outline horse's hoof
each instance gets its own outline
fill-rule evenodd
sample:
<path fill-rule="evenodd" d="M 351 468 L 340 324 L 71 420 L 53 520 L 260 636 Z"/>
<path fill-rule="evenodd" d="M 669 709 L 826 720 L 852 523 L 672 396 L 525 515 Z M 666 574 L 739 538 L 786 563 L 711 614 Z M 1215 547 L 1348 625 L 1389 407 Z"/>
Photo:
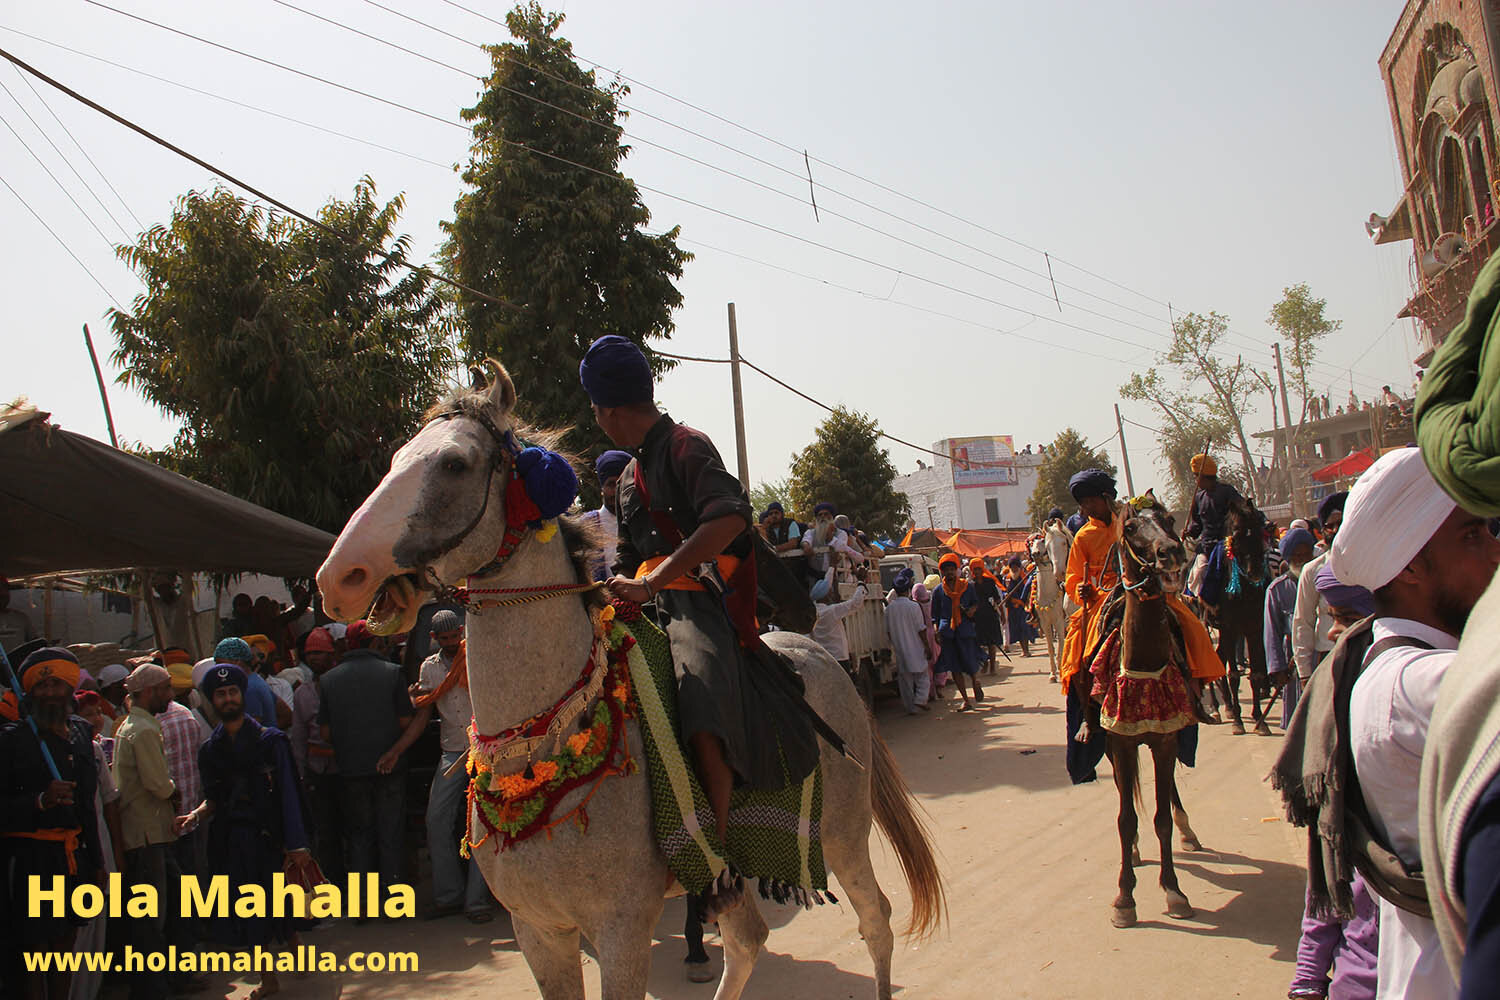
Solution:
<path fill-rule="evenodd" d="M 1111 922 L 1115 928 L 1127 928 L 1135 926 L 1137 922 L 1137 915 L 1135 906 L 1127 907 L 1112 907 Z"/>
<path fill-rule="evenodd" d="M 1201 843 L 1197 838 L 1184 837 L 1182 840 L 1182 849 L 1187 852 L 1202 852 L 1204 849 Z"/>
<path fill-rule="evenodd" d="M 1264 720 L 1256 721 L 1254 730 L 1257 735 L 1264 736 L 1273 736 L 1272 731 Z"/>
<path fill-rule="evenodd" d="M 1139 867 L 1142 863 L 1142 858 L 1140 852 L 1137 850 L 1133 850 L 1131 861 L 1132 867 Z"/>
<path fill-rule="evenodd" d="M 689 982 L 696 983 L 706 983 L 713 982 L 717 977 L 709 962 L 685 962 L 686 977 Z"/>
<path fill-rule="evenodd" d="M 1195 915 L 1195 911 L 1184 895 L 1177 893 L 1168 893 L 1168 907 L 1166 912 L 1168 916 L 1174 919 L 1190 919 Z"/>
<path fill-rule="evenodd" d="M 1234 719 L 1231 723 L 1231 735 L 1246 735 L 1246 729 L 1241 719 Z"/>

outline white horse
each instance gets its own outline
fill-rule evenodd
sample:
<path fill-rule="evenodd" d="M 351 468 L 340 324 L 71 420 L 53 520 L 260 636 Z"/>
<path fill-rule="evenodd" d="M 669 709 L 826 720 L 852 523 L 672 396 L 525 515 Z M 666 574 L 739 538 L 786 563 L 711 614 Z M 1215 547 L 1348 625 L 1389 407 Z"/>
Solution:
<path fill-rule="evenodd" d="M 1036 567 L 1036 604 L 1040 628 L 1047 644 L 1052 682 L 1059 680 L 1059 660 L 1069 617 L 1076 608 L 1062 589 L 1073 538 L 1061 521 L 1055 519 L 1046 523 L 1040 536 L 1033 536 L 1030 546 L 1031 556 Z"/>
<path fill-rule="evenodd" d="M 317 577 L 327 613 L 343 621 L 369 615 L 401 630 L 410 628 L 427 590 L 443 591 L 467 579 L 469 588 L 541 589 L 587 583 L 592 544 L 576 523 L 563 517 L 559 537 L 526 529 L 517 544 L 506 540 L 506 488 L 513 474 L 512 437 L 524 433 L 512 416 L 516 392 L 505 369 L 493 362 L 494 381 L 485 389 L 453 396 L 429 415 L 429 422 L 395 455 L 388 475 L 349 521 Z M 544 1000 L 583 1000 L 584 990 L 579 954 L 580 933 L 598 953 L 604 1000 L 640 1000 L 645 995 L 653 935 L 667 894 L 680 893 L 653 836 L 648 779 L 643 765 L 632 774 L 604 778 L 590 793 L 587 830 L 568 822 L 500 852 L 493 837 L 472 851 L 492 890 L 512 915 L 516 937 Z M 936 863 L 907 789 L 845 671 L 805 635 L 775 631 L 766 642 L 788 656 L 806 682 L 806 699 L 871 769 L 868 773 L 825 745 L 820 756 L 824 779 L 823 852 L 852 905 L 875 968 L 874 996 L 888 1000 L 893 942 L 889 902 L 876 881 L 868 846 L 872 815 L 894 847 L 914 899 L 909 934 L 929 934 L 946 909 Z M 574 594 L 470 613 L 467 630 L 468 681 L 478 733 L 497 734 L 562 702 L 595 648 L 590 593 L 581 600 Z M 743 902 L 719 917 L 725 963 L 715 1000 L 738 999 L 769 929 L 748 891 Z M 643 761 L 643 741 L 637 722 L 629 720 L 625 739 L 632 759 Z M 562 815 L 585 800 L 588 787 L 564 796 L 553 815 Z M 518 756 L 496 770 L 521 773 L 528 759 Z"/>

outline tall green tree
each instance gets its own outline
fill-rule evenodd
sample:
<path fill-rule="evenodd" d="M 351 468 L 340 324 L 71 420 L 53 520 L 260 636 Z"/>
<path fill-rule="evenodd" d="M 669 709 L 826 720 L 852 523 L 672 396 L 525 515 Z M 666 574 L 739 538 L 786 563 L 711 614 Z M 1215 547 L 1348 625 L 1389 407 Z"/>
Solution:
<path fill-rule="evenodd" d="M 404 200 L 377 201 L 374 182 L 365 177 L 348 201 L 330 200 L 318 217 L 348 236 L 347 240 L 248 203 L 225 189 L 190 193 L 177 200 L 171 219 L 117 251 L 146 287 L 129 310 L 113 310 L 109 317 L 117 343 L 112 359 L 124 369 L 119 379 L 182 424 L 170 447 L 153 457 L 184 475 L 312 525 L 336 533 L 388 470 L 392 454 L 413 433 L 422 412 L 439 395 L 453 364 L 445 302 L 430 277 L 403 268 L 410 241 L 395 231 Z"/>
<path fill-rule="evenodd" d="M 790 504 L 795 511 L 809 515 L 815 503 L 831 501 L 841 513 L 847 514 L 855 526 L 875 537 L 895 534 L 903 529 L 911 513 L 907 496 L 894 489 L 895 469 L 886 450 L 880 448 L 878 423 L 871 417 L 839 406 L 817 428 L 813 442 L 793 456 L 790 477 Z"/>
<path fill-rule="evenodd" d="M 1112 475 L 1116 475 L 1116 468 L 1102 450 L 1090 450 L 1084 437 L 1069 426 L 1057 435 L 1037 469 L 1037 482 L 1027 506 L 1032 525 L 1040 527 L 1049 511 L 1054 507 L 1061 508 L 1068 516 L 1078 508 L 1068 491 L 1068 481 L 1078 472 L 1091 468 L 1098 468 Z"/>
<path fill-rule="evenodd" d="M 764 480 L 752 487 L 749 491 L 751 501 L 757 512 L 763 510 L 771 501 L 779 501 L 785 506 L 790 503 L 791 491 L 791 481 L 787 476 L 778 479 Z M 794 511 L 788 510 L 786 516 L 792 516 Z"/>
<path fill-rule="evenodd" d="M 1190 312 L 1174 320 L 1172 341 L 1167 351 L 1158 357 L 1158 363 L 1143 373 L 1134 373 L 1120 389 L 1122 398 L 1150 403 L 1158 409 L 1169 430 L 1160 452 L 1168 462 L 1175 462 L 1180 443 L 1202 433 L 1201 440 L 1219 448 L 1229 447 L 1241 464 L 1245 483 L 1255 482 L 1255 461 L 1243 422 L 1253 397 L 1271 388 L 1271 377 L 1237 355 L 1232 362 L 1220 353 L 1228 333 L 1228 318 L 1218 313 L 1199 314 Z M 1167 469 L 1172 480 L 1181 474 L 1174 465 Z M 1228 464 L 1221 455 L 1218 463 L 1222 471 Z M 1213 435 L 1222 430 L 1222 442 Z"/>
<path fill-rule="evenodd" d="M 588 399 L 577 381 L 578 364 L 590 343 L 606 333 L 626 336 L 643 347 L 658 376 L 674 363 L 651 352 L 651 341 L 669 338 L 682 297 L 675 285 L 691 255 L 677 247 L 678 226 L 656 235 L 644 231 L 651 218 L 634 183 L 619 170 L 630 148 L 621 143 L 624 114 L 617 103 L 629 90 L 616 81 L 602 86 L 573 59 L 571 43 L 557 34 L 565 18 L 532 2 L 510 11 L 505 21 L 516 41 L 488 46 L 492 68 L 476 105 L 462 112 L 473 132 L 463 194 L 457 199 L 453 221 L 443 224 L 448 237 L 443 256 L 451 277 L 510 304 L 504 306 L 460 291 L 458 297 L 469 361 L 493 355 L 505 364 L 517 385 L 520 412 L 534 423 L 569 429 L 568 445 L 591 457 L 609 445 L 593 420 Z"/>
<path fill-rule="evenodd" d="M 1305 420 L 1313 393 L 1310 372 L 1317 355 L 1320 340 L 1342 328 L 1342 321 L 1325 317 L 1326 299 L 1313 299 L 1306 282 L 1284 288 L 1282 298 L 1271 307 L 1267 322 L 1286 340 L 1285 366 L 1289 368 L 1296 396 L 1300 401 L 1300 413 L 1295 422 L 1299 427 Z"/>

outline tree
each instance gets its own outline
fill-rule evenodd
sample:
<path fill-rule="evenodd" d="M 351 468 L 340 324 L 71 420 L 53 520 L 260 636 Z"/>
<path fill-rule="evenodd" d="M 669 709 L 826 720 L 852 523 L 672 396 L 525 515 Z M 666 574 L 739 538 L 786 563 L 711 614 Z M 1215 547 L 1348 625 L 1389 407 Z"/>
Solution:
<path fill-rule="evenodd" d="M 1313 299 L 1307 284 L 1303 282 L 1283 289 L 1283 298 L 1272 306 L 1268 318 L 1270 325 L 1278 331 L 1288 344 L 1285 361 L 1291 372 L 1296 393 L 1301 402 L 1299 415 L 1295 421 L 1299 427 L 1305 420 L 1313 393 L 1310 381 L 1310 371 L 1317 354 L 1318 341 L 1343 327 L 1341 321 L 1327 319 L 1324 315 L 1326 299 Z"/>
<path fill-rule="evenodd" d="M 691 255 L 677 247 L 678 226 L 656 236 L 643 231 L 650 218 L 634 183 L 617 169 L 629 151 L 621 142 L 623 113 L 617 103 L 629 90 L 617 82 L 602 87 L 573 60 L 571 43 L 556 34 L 564 19 L 532 2 L 510 11 L 505 21 L 516 41 L 487 47 L 493 64 L 477 104 L 461 113 L 473 130 L 469 162 L 462 175 L 467 189 L 457 200 L 443 256 L 451 277 L 510 304 L 504 306 L 460 291 L 458 297 L 469 361 L 493 355 L 504 362 L 518 387 L 520 413 L 536 424 L 569 428 L 569 445 L 591 457 L 610 445 L 598 429 L 576 374 L 581 357 L 592 341 L 605 334 L 620 334 L 643 346 L 658 376 L 674 363 L 651 352 L 649 341 L 669 337 L 682 296 L 674 285 Z"/>
<path fill-rule="evenodd" d="M 1027 506 L 1032 525 L 1039 527 L 1044 521 L 1048 512 L 1054 507 L 1061 508 L 1067 516 L 1076 510 L 1077 505 L 1068 491 L 1068 483 L 1072 476 L 1085 469 L 1098 468 L 1112 475 L 1116 475 L 1116 469 L 1104 452 L 1089 449 L 1085 440 L 1075 429 L 1067 427 L 1055 438 L 1037 469 L 1037 482 Z"/>
<path fill-rule="evenodd" d="M 791 480 L 787 476 L 782 478 L 762 481 L 750 489 L 750 499 L 758 514 L 772 501 L 779 501 L 785 505 L 789 502 L 791 494 Z M 787 511 L 787 516 L 792 516 L 793 511 Z"/>
<path fill-rule="evenodd" d="M 808 514 L 818 502 L 829 501 L 857 527 L 866 531 L 872 538 L 891 535 L 904 528 L 910 512 L 908 497 L 894 489 L 895 469 L 886 450 L 880 448 L 878 423 L 872 418 L 839 406 L 817 428 L 813 442 L 791 458 L 790 495 L 792 509 Z"/>
<path fill-rule="evenodd" d="M 1157 363 L 1177 376 L 1177 385 L 1170 384 L 1157 366 L 1133 375 L 1120 389 L 1122 398 L 1149 402 L 1159 410 L 1165 423 L 1161 449 L 1162 457 L 1172 464 L 1183 443 L 1197 437 L 1213 448 L 1230 448 L 1239 455 L 1245 483 L 1255 483 L 1255 464 L 1242 419 L 1254 394 L 1270 389 L 1271 378 L 1238 356 L 1231 363 L 1217 354 L 1228 333 L 1228 318 L 1214 311 L 1204 315 L 1190 312 L 1174 321 L 1172 343 Z M 1174 482 L 1182 474 L 1174 464 L 1167 469 Z M 1228 462 L 1219 462 L 1222 476 Z"/>
<path fill-rule="evenodd" d="M 272 213 L 221 188 L 209 193 L 191 192 L 177 201 L 171 218 L 117 251 L 146 286 L 129 310 L 113 310 L 109 318 L 118 344 L 112 358 L 124 369 L 119 379 L 183 424 L 169 448 L 153 457 L 175 471 L 306 523 L 337 533 L 386 472 L 394 451 L 413 433 L 424 409 L 438 396 L 453 363 L 443 300 L 430 277 L 403 268 L 410 240 L 393 235 L 404 199 L 378 204 L 373 180 L 358 182 L 351 201 L 330 200 L 318 217 L 346 235 L 346 239 Z"/>

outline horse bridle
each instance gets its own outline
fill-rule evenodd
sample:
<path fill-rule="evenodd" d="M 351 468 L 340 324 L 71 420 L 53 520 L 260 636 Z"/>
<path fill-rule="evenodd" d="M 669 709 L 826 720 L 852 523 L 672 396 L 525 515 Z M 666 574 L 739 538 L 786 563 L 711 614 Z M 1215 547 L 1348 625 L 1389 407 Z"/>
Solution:
<path fill-rule="evenodd" d="M 1159 585 L 1159 575 L 1164 572 L 1155 557 L 1149 562 L 1142 559 L 1123 537 L 1115 543 L 1117 549 L 1129 554 L 1132 560 L 1142 571 L 1142 578 L 1133 584 L 1127 582 L 1125 578 L 1123 555 L 1117 554 L 1121 586 L 1128 593 L 1132 593 L 1154 582 Z M 1140 595 L 1145 599 L 1161 598 L 1163 591 L 1153 595 Z M 1144 511 L 1137 511 L 1138 516 Z"/>
<path fill-rule="evenodd" d="M 457 591 L 455 586 L 445 584 L 437 577 L 431 563 L 457 548 L 480 523 L 486 514 L 496 471 L 504 467 L 505 475 L 509 476 L 515 455 L 521 450 L 510 430 L 502 431 L 483 411 L 470 411 L 457 408 L 437 414 L 426 426 L 441 420 L 449 420 L 462 417 L 474 420 L 488 433 L 496 446 L 490 453 L 481 506 L 469 523 L 440 548 L 430 554 L 418 571 L 420 578 L 441 598 Z M 506 543 L 512 539 L 512 526 L 507 523 L 507 532 L 494 558 L 488 563 L 467 575 L 473 577 L 487 576 L 497 570 L 509 554 Z M 520 532 L 516 530 L 510 551 L 520 539 Z"/>

